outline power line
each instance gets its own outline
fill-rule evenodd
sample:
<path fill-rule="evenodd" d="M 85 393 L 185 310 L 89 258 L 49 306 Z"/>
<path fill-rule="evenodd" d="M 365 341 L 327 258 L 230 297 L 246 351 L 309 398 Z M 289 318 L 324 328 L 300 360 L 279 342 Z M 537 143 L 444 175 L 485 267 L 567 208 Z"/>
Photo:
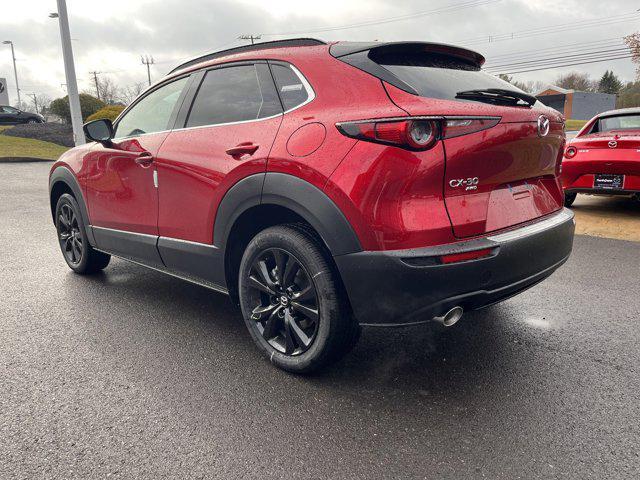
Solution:
<path fill-rule="evenodd" d="M 532 53 L 535 56 L 545 55 L 552 53 L 560 54 L 565 52 L 569 53 L 593 48 L 621 46 L 624 45 L 621 37 L 613 37 L 611 38 L 603 39 L 590 42 L 584 42 L 569 44 L 565 44 L 561 46 L 556 46 L 540 49 L 537 48 L 532 50 L 520 50 L 498 55 L 487 56 L 491 62 L 506 60 L 512 57 L 520 57 L 524 55 L 530 58 Z"/>
<path fill-rule="evenodd" d="M 553 65 L 543 66 L 539 68 L 535 68 L 524 70 L 520 70 L 498 72 L 501 74 L 507 74 L 509 75 L 523 73 L 546 70 L 554 68 L 560 68 L 572 66 L 605 62 L 624 59 L 631 58 L 635 55 L 622 55 L 624 56 L 610 57 L 595 60 L 572 63 L 560 64 Z"/>
<path fill-rule="evenodd" d="M 500 34 L 492 34 L 476 37 L 458 40 L 457 43 L 468 45 L 473 45 L 489 43 L 494 43 L 499 41 L 512 40 L 518 38 L 526 38 L 535 37 L 544 34 L 563 32 L 574 30 L 604 26 L 620 23 L 624 23 L 637 20 L 639 17 L 638 11 L 634 11 L 614 16 L 553 25 Z"/>
<path fill-rule="evenodd" d="M 593 51 L 570 55 L 564 55 L 560 56 L 543 58 L 519 62 L 507 63 L 499 65 L 493 65 L 484 69 L 488 70 L 492 70 L 508 68 L 512 68 L 520 66 L 535 66 L 535 64 L 544 64 L 555 61 L 569 61 L 587 59 L 591 57 L 595 58 L 602 57 L 619 55 L 623 52 L 630 53 L 629 47 L 624 47 L 622 48 Z"/>
<path fill-rule="evenodd" d="M 263 36 L 282 36 L 293 35 L 310 34 L 334 31 L 391 23 L 425 16 L 442 14 L 455 12 L 467 9 L 496 3 L 503 0 L 470 0 L 451 5 L 431 10 L 382 19 L 361 22 L 337 26 L 295 31 L 274 33 L 264 33 Z"/>

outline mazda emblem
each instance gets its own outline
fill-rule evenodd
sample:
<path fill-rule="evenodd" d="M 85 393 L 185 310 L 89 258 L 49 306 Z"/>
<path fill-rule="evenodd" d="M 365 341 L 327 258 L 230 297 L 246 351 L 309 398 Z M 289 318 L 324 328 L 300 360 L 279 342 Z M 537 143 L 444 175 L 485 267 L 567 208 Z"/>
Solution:
<path fill-rule="evenodd" d="M 540 137 L 544 137 L 548 135 L 550 128 L 550 121 L 546 116 L 542 115 L 538 118 L 538 134 Z"/>
<path fill-rule="evenodd" d="M 609 141 L 608 144 L 609 148 L 616 148 L 617 146 L 617 141 Z"/>

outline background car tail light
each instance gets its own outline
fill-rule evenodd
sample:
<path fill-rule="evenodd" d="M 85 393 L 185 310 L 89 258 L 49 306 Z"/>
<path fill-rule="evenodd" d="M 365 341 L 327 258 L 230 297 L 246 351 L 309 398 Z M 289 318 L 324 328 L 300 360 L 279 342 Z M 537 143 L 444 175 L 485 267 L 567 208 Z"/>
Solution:
<path fill-rule="evenodd" d="M 576 153 L 577 155 L 577 150 L 575 147 L 571 146 L 570 146 L 566 148 L 564 156 L 569 159 L 575 157 Z"/>
<path fill-rule="evenodd" d="M 345 122 L 336 124 L 337 129 L 345 136 L 362 140 L 391 145 L 415 151 L 431 149 L 439 140 L 465 135 L 490 128 L 498 124 L 501 118 L 461 118 L 449 119 L 445 117 L 436 119 L 423 119 L 418 117 L 413 119 L 371 121 L 357 122 Z"/>

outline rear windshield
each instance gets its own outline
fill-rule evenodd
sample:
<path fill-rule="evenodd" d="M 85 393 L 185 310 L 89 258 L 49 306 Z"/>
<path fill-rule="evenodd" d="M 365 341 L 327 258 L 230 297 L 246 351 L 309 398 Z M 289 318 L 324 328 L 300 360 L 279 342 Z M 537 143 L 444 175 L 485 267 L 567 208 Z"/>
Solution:
<path fill-rule="evenodd" d="M 423 53 L 400 55 L 396 53 L 392 55 L 380 55 L 370 58 L 391 72 L 401 80 L 412 87 L 420 96 L 439 99 L 452 100 L 462 100 L 457 97 L 458 92 L 482 89 L 502 89 L 523 93 L 521 90 L 495 76 L 483 72 L 476 66 L 450 56 L 432 53 L 428 54 Z"/>
<path fill-rule="evenodd" d="M 640 130 L 640 113 L 635 115 L 625 115 L 608 117 L 599 119 L 596 125 L 597 129 L 593 129 L 597 132 L 622 131 L 627 130 Z"/>

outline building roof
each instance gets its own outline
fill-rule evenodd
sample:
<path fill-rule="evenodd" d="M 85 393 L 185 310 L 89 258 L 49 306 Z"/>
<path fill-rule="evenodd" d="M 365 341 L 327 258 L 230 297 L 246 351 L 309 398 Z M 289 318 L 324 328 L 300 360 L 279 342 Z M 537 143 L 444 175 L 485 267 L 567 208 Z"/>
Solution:
<path fill-rule="evenodd" d="M 553 85 L 548 85 L 543 88 L 543 89 L 536 93 L 535 92 L 535 96 L 539 96 L 540 95 L 546 91 L 551 90 L 558 92 L 560 94 L 567 94 L 575 92 L 575 90 L 571 89 L 566 89 Z"/>

